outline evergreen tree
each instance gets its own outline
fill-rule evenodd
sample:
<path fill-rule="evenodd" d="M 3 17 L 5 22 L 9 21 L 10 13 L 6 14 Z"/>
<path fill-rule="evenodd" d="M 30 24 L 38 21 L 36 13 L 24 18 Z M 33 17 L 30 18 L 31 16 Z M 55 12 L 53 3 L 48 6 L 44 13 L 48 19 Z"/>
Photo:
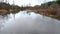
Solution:
<path fill-rule="evenodd" d="M 55 1 L 60 5 L 60 0 Z"/>

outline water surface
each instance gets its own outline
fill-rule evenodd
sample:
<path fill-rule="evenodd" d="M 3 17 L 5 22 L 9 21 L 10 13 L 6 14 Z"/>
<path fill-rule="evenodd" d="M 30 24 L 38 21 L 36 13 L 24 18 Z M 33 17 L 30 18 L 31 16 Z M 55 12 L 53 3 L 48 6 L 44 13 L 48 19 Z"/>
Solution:
<path fill-rule="evenodd" d="M 33 12 L 27 13 L 27 11 L 20 11 L 20 12 L 15 14 L 15 16 L 14 18 L 14 14 L 10 14 L 6 16 L 8 16 L 8 19 L 5 15 L 4 19 L 3 16 L 0 16 L 0 25 L 1 23 L 0 28 L 0 34 L 60 34 L 60 21 L 49 17 L 43 16 L 39 14 L 37 14 Z"/>

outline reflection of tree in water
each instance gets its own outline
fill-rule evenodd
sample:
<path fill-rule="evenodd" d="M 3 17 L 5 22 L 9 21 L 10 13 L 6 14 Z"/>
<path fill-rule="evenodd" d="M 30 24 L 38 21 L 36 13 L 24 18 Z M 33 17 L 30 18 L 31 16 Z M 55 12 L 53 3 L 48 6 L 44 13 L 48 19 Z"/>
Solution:
<path fill-rule="evenodd" d="M 0 31 L 3 29 L 4 25 L 3 25 L 5 22 L 7 18 L 8 20 L 8 15 L 0 15 L 0 19 L 1 17 L 0 22 Z"/>
<path fill-rule="evenodd" d="M 31 14 L 29 11 L 25 12 L 29 15 Z"/>

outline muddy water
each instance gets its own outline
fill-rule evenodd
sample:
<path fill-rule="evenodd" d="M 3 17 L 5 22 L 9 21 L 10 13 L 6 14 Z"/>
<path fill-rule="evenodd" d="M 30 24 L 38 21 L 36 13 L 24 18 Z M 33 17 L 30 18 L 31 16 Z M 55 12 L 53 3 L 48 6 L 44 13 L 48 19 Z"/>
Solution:
<path fill-rule="evenodd" d="M 15 14 L 15 19 L 13 14 L 9 14 L 7 19 L 6 15 L 3 19 L 2 15 L 0 18 L 0 25 L 1 23 L 0 28 L 0 34 L 60 34 L 60 21 L 49 17 L 43 16 L 39 14 L 37 14 L 33 12 L 27 13 L 27 11 L 20 11 L 20 12 Z"/>

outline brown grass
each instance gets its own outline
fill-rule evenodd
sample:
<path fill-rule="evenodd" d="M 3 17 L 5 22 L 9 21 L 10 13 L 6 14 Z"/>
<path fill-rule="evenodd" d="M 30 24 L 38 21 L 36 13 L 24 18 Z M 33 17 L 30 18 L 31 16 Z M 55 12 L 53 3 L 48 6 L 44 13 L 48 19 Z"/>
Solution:
<path fill-rule="evenodd" d="M 8 14 L 7 13 L 8 11 L 4 9 L 1 9 L 0 11 L 0 15 Z"/>

